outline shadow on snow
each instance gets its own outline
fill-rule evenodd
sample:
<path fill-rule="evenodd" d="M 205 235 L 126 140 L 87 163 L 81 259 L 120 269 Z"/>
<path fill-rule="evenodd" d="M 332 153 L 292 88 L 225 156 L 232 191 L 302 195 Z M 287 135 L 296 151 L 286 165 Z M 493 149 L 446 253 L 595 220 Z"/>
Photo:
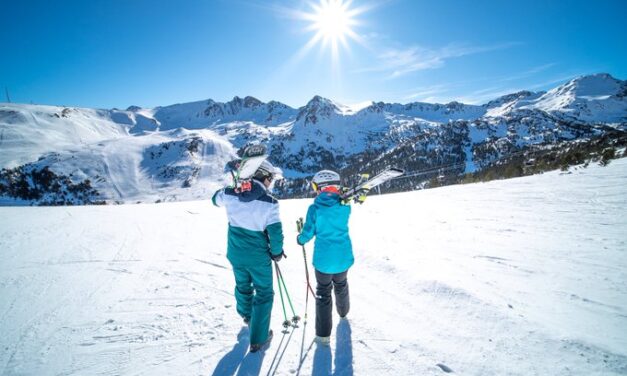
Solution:
<path fill-rule="evenodd" d="M 313 361 L 313 365 L 312 376 L 327 376 L 331 375 L 338 376 L 353 376 L 353 357 L 351 331 L 350 323 L 346 320 L 341 320 L 337 326 L 336 331 L 336 339 L 335 360 L 334 365 L 335 371 L 332 373 L 332 355 L 330 346 L 317 345 Z"/>
<path fill-rule="evenodd" d="M 249 333 L 247 327 L 243 327 L 238 334 L 237 338 L 238 342 L 233 347 L 220 361 L 217 365 L 213 373 L 213 376 L 226 376 L 241 375 L 259 375 L 264 355 L 263 352 L 253 353 L 248 353 L 249 341 Z"/>
<path fill-rule="evenodd" d="M 353 365 L 352 336 L 350 324 L 347 320 L 341 320 L 336 329 L 335 362 L 333 363 L 333 358 L 330 346 L 318 345 L 314 354 L 312 376 L 317 376 L 321 375 L 328 376 L 353 376 Z M 248 327 L 244 327 L 239 332 L 237 338 L 238 342 L 233 347 L 218 363 L 212 376 L 259 375 L 265 352 L 252 353 L 248 353 L 249 339 Z M 333 364 L 334 369 L 332 373 Z"/>

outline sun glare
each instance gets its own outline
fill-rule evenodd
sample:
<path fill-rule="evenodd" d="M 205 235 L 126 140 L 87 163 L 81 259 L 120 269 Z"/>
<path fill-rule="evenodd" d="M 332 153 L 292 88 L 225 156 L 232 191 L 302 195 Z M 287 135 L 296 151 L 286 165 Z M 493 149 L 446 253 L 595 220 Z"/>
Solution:
<path fill-rule="evenodd" d="M 329 1 L 324 1 L 318 6 L 314 6 L 315 11 L 314 16 L 314 23 L 312 27 L 316 29 L 322 36 L 325 40 L 335 40 L 344 39 L 347 34 L 351 31 L 350 26 L 353 22 L 347 11 L 348 3 L 343 3 L 337 0 L 327 0 Z"/>
<path fill-rule="evenodd" d="M 359 41 L 358 35 L 350 28 L 358 23 L 353 17 L 362 11 L 358 9 L 350 9 L 351 1 L 335 0 L 321 0 L 316 4 L 310 4 L 313 12 L 304 14 L 304 18 L 311 22 L 307 30 L 316 32 L 307 45 L 308 48 L 320 42 L 324 46 L 330 46 L 334 60 L 337 60 L 338 48 L 339 44 L 348 49 L 348 38 Z"/>

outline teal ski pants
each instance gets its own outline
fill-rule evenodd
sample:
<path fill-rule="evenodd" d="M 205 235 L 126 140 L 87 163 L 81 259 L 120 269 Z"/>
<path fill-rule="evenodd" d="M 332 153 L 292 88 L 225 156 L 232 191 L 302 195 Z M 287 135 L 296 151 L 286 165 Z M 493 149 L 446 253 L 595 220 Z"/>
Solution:
<path fill-rule="evenodd" d="M 267 264 L 252 266 L 239 266 L 233 265 L 233 269 L 236 285 L 235 289 L 236 307 L 238 313 L 245 319 L 249 319 L 250 331 L 250 344 L 262 344 L 267 340 L 269 331 L 272 306 L 274 297 L 272 267 L 270 260 Z"/>

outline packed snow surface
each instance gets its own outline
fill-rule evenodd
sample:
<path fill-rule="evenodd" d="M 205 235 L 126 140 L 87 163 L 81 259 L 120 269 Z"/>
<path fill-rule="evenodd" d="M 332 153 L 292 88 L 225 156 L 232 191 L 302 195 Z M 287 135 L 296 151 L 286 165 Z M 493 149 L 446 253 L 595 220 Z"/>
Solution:
<path fill-rule="evenodd" d="M 227 215 L 207 201 L 94 207 L 0 207 L 0 375 L 200 375 L 269 374 L 273 359 L 277 375 L 309 374 L 366 375 L 441 375 L 448 371 L 464 375 L 625 375 L 627 369 L 627 159 L 619 159 L 604 167 L 574 168 L 569 174 L 557 171 L 524 178 L 372 197 L 362 206 L 354 206 L 350 225 L 356 261 L 350 271 L 351 311 L 346 322 L 335 321 L 330 348 L 313 344 L 315 312 L 310 299 L 307 322 L 284 336 L 281 332 L 282 312 L 277 292 L 271 321 L 276 335 L 266 352 L 248 354 L 248 333 L 234 309 L 232 269 L 225 257 Z M 304 317 L 305 275 L 301 248 L 294 243 L 296 218 L 304 215 L 311 200 L 281 201 L 288 258 L 280 262 L 297 313 Z"/>

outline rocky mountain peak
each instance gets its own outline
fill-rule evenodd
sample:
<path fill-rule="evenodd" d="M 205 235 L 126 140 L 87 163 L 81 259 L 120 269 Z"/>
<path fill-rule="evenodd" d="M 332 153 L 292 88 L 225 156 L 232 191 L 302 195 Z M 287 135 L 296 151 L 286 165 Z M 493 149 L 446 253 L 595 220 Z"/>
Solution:
<path fill-rule="evenodd" d="M 466 105 L 462 103 L 457 101 L 452 101 L 448 103 L 444 106 L 450 111 L 462 111 L 465 106 Z"/>
<path fill-rule="evenodd" d="M 330 107 L 334 109 L 338 109 L 334 102 L 329 99 L 323 97 L 318 95 L 315 95 L 306 105 L 305 107 L 317 107 L 321 108 Z"/>
<path fill-rule="evenodd" d="M 258 99 L 251 96 L 246 96 L 244 99 L 243 103 L 244 107 L 248 108 L 252 108 L 260 106 L 264 104 L 264 103 L 259 100 Z"/>
<path fill-rule="evenodd" d="M 365 111 L 373 113 L 381 113 L 385 111 L 385 107 L 386 105 L 384 102 L 380 101 L 378 102 L 374 102 L 369 106 L 364 109 Z"/>
<path fill-rule="evenodd" d="M 525 90 L 524 90 L 513 93 L 505 95 L 493 100 L 488 102 L 483 106 L 489 108 L 497 107 L 502 105 L 513 101 L 520 100 L 536 95 L 543 94 L 544 92 L 537 93 Z"/>
<path fill-rule="evenodd" d="M 319 120 L 324 118 L 328 119 L 334 114 L 338 114 L 342 112 L 337 105 L 332 101 L 326 98 L 316 95 L 303 107 L 300 110 L 296 120 L 303 120 L 305 124 L 316 124 Z"/>

